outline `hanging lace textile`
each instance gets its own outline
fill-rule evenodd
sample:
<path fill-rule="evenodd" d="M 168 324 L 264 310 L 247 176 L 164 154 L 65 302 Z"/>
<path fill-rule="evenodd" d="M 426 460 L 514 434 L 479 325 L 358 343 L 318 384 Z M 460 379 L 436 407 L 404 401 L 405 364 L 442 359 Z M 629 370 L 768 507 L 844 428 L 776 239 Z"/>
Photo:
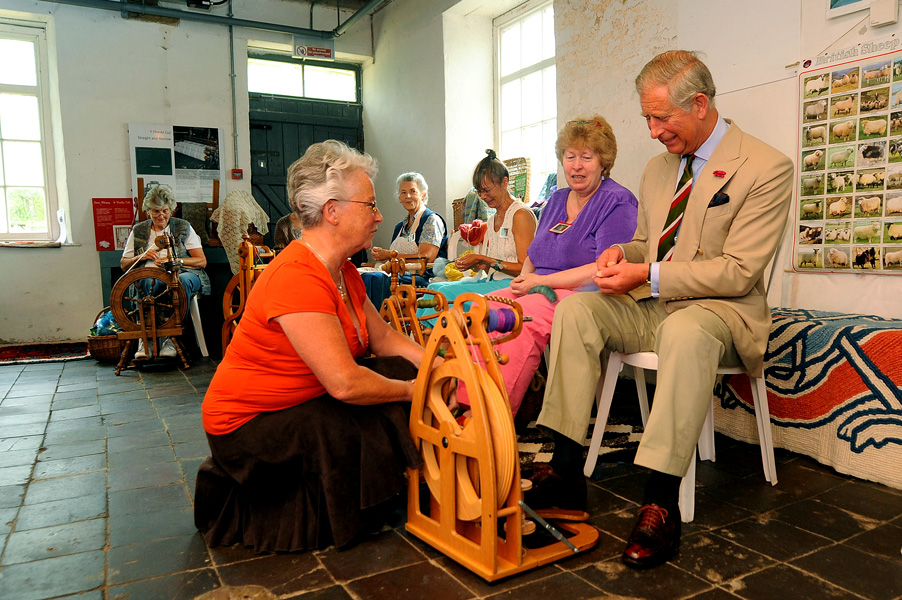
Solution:
<path fill-rule="evenodd" d="M 211 220 L 218 223 L 218 235 L 228 257 L 232 273 L 237 274 L 239 270 L 238 248 L 250 223 L 254 224 L 260 234 L 264 235 L 269 231 L 268 222 L 268 216 L 255 200 L 251 194 L 245 191 L 236 190 L 229 193 L 211 216 Z"/>

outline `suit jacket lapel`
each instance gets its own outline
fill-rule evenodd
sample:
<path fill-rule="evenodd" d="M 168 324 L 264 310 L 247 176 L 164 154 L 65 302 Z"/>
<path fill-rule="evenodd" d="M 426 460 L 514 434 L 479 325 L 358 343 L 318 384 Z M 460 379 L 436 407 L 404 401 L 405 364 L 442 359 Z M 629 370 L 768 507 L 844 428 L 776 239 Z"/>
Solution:
<path fill-rule="evenodd" d="M 652 262 L 657 260 L 658 242 L 663 231 L 676 188 L 681 157 L 670 153 L 663 155 L 665 167 L 659 171 L 656 187 L 649 196 L 656 200 L 648 209 L 648 225 L 649 237 L 648 260 Z"/>

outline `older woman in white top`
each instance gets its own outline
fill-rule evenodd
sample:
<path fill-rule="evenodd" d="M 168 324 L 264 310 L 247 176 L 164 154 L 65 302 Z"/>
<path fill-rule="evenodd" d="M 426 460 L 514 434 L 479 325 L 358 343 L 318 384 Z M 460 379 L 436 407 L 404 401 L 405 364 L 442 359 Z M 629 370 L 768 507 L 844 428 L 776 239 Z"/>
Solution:
<path fill-rule="evenodd" d="M 479 162 L 473 174 L 473 184 L 480 196 L 495 213 L 488 220 L 486 234 L 481 244 L 475 248 L 474 253 L 465 255 L 456 259 L 455 264 L 461 270 L 472 269 L 486 271 L 491 280 L 505 280 L 514 278 L 520 274 L 527 255 L 527 250 L 536 233 L 537 221 L 531 210 L 523 203 L 511 195 L 508 188 L 509 182 L 509 173 L 503 162 L 499 160 L 493 150 L 487 150 L 487 156 Z"/>
<path fill-rule="evenodd" d="M 437 213 L 427 208 L 428 198 L 428 186 L 421 173 L 409 172 L 399 176 L 397 182 L 399 193 L 399 202 L 409 214 L 394 227 L 390 249 L 372 247 L 371 257 L 376 261 L 384 261 L 391 258 L 391 251 L 397 251 L 400 258 L 414 258 L 425 255 L 428 262 L 432 262 L 438 257 L 447 257 L 447 229 L 443 218 Z"/>

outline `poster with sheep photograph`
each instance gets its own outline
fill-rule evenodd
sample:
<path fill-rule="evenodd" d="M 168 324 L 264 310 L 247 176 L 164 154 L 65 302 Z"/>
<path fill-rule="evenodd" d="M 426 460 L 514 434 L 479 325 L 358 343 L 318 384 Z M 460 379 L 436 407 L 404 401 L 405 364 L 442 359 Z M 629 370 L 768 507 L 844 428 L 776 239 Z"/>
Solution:
<path fill-rule="evenodd" d="M 891 107 L 892 109 L 902 108 L 902 84 L 895 84 L 892 86 Z"/>
<path fill-rule="evenodd" d="M 898 138 L 890 138 L 888 146 L 888 161 L 891 163 L 902 162 L 902 137 Z"/>
<path fill-rule="evenodd" d="M 861 56 L 865 47 L 859 44 L 854 51 L 826 53 L 815 60 L 804 61 L 804 68 L 799 72 L 797 190 L 792 266 L 795 271 L 870 274 L 902 274 L 902 113 L 902 50 Z"/>

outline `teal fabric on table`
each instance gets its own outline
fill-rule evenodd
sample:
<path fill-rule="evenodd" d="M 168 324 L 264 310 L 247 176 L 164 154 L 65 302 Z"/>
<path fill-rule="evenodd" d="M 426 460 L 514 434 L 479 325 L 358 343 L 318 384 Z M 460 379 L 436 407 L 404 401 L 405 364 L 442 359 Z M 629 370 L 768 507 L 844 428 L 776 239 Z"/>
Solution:
<path fill-rule="evenodd" d="M 427 286 L 427 289 L 441 293 L 445 296 L 449 303 L 453 303 L 454 299 L 458 296 L 464 293 L 475 293 L 485 295 L 500 289 L 509 287 L 510 280 L 501 280 L 499 281 L 489 281 L 469 282 L 449 281 L 432 283 Z M 418 309 L 417 313 L 420 317 L 435 311 L 431 309 Z M 435 319 L 433 319 L 421 322 L 424 326 L 433 327 Z"/>

